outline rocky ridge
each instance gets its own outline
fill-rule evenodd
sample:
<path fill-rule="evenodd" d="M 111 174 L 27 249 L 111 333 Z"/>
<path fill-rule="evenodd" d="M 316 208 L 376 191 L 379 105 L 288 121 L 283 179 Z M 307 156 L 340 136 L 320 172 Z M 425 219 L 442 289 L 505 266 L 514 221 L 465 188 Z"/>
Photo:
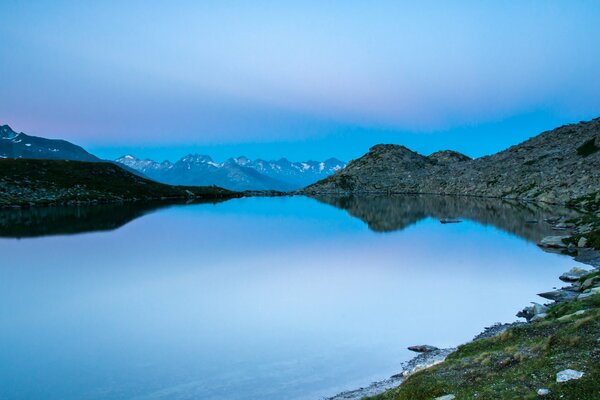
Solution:
<path fill-rule="evenodd" d="M 524 142 L 493 155 L 472 160 L 459 153 L 448 151 L 437 152 L 425 157 L 401 145 L 383 144 L 373 146 L 367 154 L 351 162 L 342 170 L 300 191 L 306 195 L 326 194 L 375 193 L 420 193 L 496 197 L 555 203 L 563 203 L 598 191 L 600 183 L 600 117 L 594 120 L 564 126 L 540 134 Z"/>

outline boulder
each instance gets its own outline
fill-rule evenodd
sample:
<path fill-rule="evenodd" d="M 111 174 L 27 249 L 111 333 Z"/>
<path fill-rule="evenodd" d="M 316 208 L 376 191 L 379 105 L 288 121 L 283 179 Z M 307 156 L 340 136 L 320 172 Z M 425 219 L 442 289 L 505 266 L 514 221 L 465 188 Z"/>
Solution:
<path fill-rule="evenodd" d="M 590 273 L 589 272 L 589 271 L 581 268 L 575 267 L 569 271 L 563 274 L 559 277 L 560 280 L 566 282 L 576 282 L 582 277 Z"/>
<path fill-rule="evenodd" d="M 544 314 L 544 316 L 536 319 L 544 318 L 546 316 L 545 314 L 548 308 L 547 306 L 538 303 L 532 302 L 533 305 L 526 307 L 522 310 L 516 314 L 517 317 L 524 318 L 529 322 L 539 315 Z"/>
<path fill-rule="evenodd" d="M 541 247 L 550 248 L 566 248 L 567 246 L 568 245 L 563 242 L 563 239 L 566 239 L 570 237 L 568 236 L 549 236 L 545 237 L 540 241 L 538 245 Z"/>
<path fill-rule="evenodd" d="M 581 248 L 586 247 L 588 240 L 587 238 L 583 237 L 581 237 L 578 242 L 577 245 L 577 246 Z"/>
<path fill-rule="evenodd" d="M 439 350 L 437 347 L 429 345 L 414 345 L 416 346 L 412 346 L 408 347 L 408 351 L 409 350 L 420 353 L 426 353 L 434 351 Z"/>
<path fill-rule="evenodd" d="M 562 302 L 571 300 L 577 297 L 577 293 L 573 291 L 565 290 L 561 289 L 537 294 L 541 297 L 558 302 Z"/>
<path fill-rule="evenodd" d="M 556 382 L 561 383 L 566 382 L 570 380 L 574 380 L 579 379 L 584 375 L 584 372 L 582 372 L 575 370 L 571 369 L 567 369 L 557 373 L 556 378 Z"/>
<path fill-rule="evenodd" d="M 529 321 L 529 322 L 533 322 L 545 319 L 548 315 L 547 313 L 541 313 L 533 316 Z"/>
<path fill-rule="evenodd" d="M 583 291 L 588 289 L 592 287 L 598 282 L 600 281 L 600 276 L 595 276 L 585 280 L 582 284 L 580 289 Z"/>

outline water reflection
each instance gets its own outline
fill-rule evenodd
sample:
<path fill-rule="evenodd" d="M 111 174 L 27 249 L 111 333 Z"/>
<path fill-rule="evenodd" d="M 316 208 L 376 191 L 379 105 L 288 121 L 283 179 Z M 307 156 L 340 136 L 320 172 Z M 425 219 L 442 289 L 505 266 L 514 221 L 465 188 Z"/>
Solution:
<path fill-rule="evenodd" d="M 362 195 L 360 196 L 322 196 L 314 197 L 319 201 L 347 211 L 349 215 L 360 219 L 368 224 L 369 229 L 379 232 L 386 232 L 402 230 L 426 218 L 432 218 L 440 220 L 451 219 L 467 219 L 483 225 L 490 225 L 533 242 L 537 242 L 545 236 L 558 234 L 549 223 L 545 223 L 545 219 L 563 217 L 572 218 L 578 215 L 576 211 L 565 207 L 547 204 L 537 204 L 490 198 L 428 195 Z"/>
<path fill-rule="evenodd" d="M 426 218 L 443 219 L 467 219 L 483 225 L 489 225 L 537 243 L 542 237 L 558 233 L 544 220 L 548 218 L 566 217 L 571 218 L 578 214 L 575 210 L 554 205 L 527 203 L 507 200 L 471 197 L 426 195 L 363 195 L 359 196 L 323 196 L 313 197 L 318 201 L 346 210 L 348 214 L 365 222 L 371 231 L 386 232 L 402 230 Z M 11 209 L 0 209 L 0 237 L 13 238 L 21 238 L 115 230 L 135 219 L 164 208 L 187 203 L 139 202 L 107 205 L 21 208 Z M 217 205 L 218 201 L 194 202 L 194 204 L 208 203 Z"/>
<path fill-rule="evenodd" d="M 24 238 L 44 236 L 74 234 L 98 231 L 109 231 L 117 229 L 135 219 L 156 211 L 156 210 L 180 204 L 187 204 L 180 202 L 140 202 L 136 203 L 128 203 L 85 206 L 64 206 L 21 208 L 0 208 L 0 237 L 11 238 Z M 214 200 L 205 203 L 216 204 Z"/>

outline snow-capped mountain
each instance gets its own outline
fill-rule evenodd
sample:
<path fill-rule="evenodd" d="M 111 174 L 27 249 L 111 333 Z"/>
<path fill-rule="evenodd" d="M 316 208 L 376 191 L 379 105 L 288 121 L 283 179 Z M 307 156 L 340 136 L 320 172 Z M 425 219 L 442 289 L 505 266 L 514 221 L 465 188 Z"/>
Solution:
<path fill-rule="evenodd" d="M 77 161 L 99 161 L 101 160 L 89 153 L 79 146 L 64 140 L 48 139 L 16 132 L 7 125 L 0 125 L 0 158 L 23 158 L 46 159 L 79 160 Z"/>
<path fill-rule="evenodd" d="M 268 161 L 259 159 L 251 160 L 243 156 L 228 159 L 220 163 L 215 162 L 209 155 L 190 154 L 183 157 L 175 163 L 168 161 L 158 162 L 148 159 L 142 160 L 130 155 L 123 156 L 115 161 L 138 171 L 151 178 L 164 183 L 183 185 L 215 185 L 234 190 L 278 190 L 287 191 L 304 187 L 338 171 L 344 167 L 345 163 L 334 158 L 322 161 L 291 162 L 284 158 L 277 160 Z"/>

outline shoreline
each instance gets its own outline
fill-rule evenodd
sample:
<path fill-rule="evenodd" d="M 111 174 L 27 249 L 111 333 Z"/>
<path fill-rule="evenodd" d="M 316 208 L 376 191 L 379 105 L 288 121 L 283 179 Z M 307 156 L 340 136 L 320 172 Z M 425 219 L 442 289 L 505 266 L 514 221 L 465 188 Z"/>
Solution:
<path fill-rule="evenodd" d="M 325 397 L 320 400 L 361 400 L 382 394 L 389 390 L 399 387 L 412 375 L 444 362 L 447 356 L 456 351 L 457 347 L 438 349 L 429 352 L 421 353 L 402 363 L 400 372 L 388 378 L 373 382 L 367 386 L 344 391 L 330 397 Z M 568 245 L 560 246 L 544 246 L 538 243 L 539 250 L 570 256 L 574 261 L 591 267 L 589 272 L 600 271 L 600 250 L 589 248 L 579 248 Z M 489 327 L 485 327 L 482 331 L 469 341 L 459 345 L 464 345 L 482 339 L 496 336 L 514 326 L 525 325 L 536 320 L 533 314 L 534 319 L 529 319 L 525 322 L 517 320 L 509 323 L 497 323 Z M 546 293 L 537 294 L 543 298 L 551 300 L 543 295 L 554 293 L 571 292 L 571 285 L 556 289 Z M 524 310 L 520 311 L 516 315 L 520 317 L 531 306 L 527 306 Z M 566 300 L 555 299 L 549 305 L 557 304 Z M 565 236 L 572 237 L 574 232 Z M 562 276 L 570 273 L 566 271 Z M 574 231 L 580 227 L 576 226 Z"/>

